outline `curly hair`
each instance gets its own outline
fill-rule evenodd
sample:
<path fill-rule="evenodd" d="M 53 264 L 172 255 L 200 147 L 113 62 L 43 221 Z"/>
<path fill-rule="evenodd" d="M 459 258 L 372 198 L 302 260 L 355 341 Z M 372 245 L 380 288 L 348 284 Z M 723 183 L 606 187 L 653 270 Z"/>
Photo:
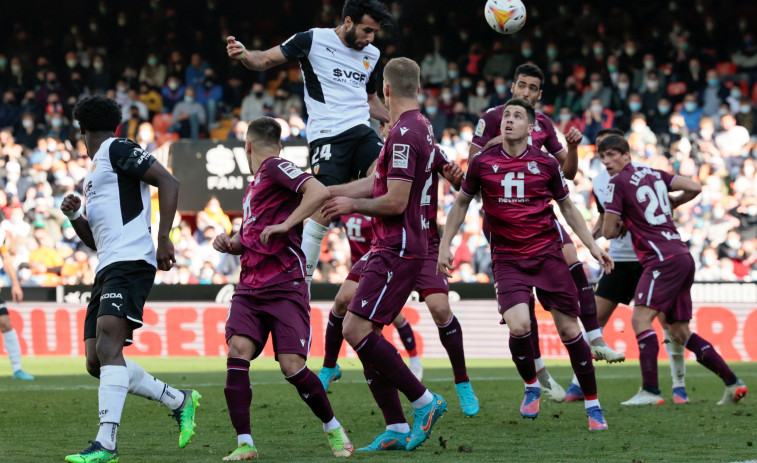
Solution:
<path fill-rule="evenodd" d="M 74 108 L 73 113 L 74 119 L 79 121 L 80 127 L 86 131 L 99 132 L 115 132 L 122 119 L 122 112 L 120 106 L 113 100 L 101 95 L 94 95 L 86 97 L 78 102 Z"/>
<path fill-rule="evenodd" d="M 393 24 L 393 18 L 389 12 L 387 6 L 379 0 L 347 0 L 343 6 L 342 15 L 342 21 L 348 16 L 352 19 L 355 24 L 359 24 L 362 20 L 364 15 L 367 15 L 380 24 L 390 26 Z"/>

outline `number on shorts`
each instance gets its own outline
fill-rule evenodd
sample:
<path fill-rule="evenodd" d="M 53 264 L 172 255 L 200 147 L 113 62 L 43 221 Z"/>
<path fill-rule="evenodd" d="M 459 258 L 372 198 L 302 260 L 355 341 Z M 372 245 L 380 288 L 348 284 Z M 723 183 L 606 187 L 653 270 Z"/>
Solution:
<path fill-rule="evenodd" d="M 331 154 L 331 144 L 325 144 L 316 148 L 312 156 L 311 161 L 311 165 L 315 165 L 321 161 L 326 161 L 330 160 Z"/>
<path fill-rule="evenodd" d="M 643 185 L 638 188 L 636 192 L 636 199 L 641 203 L 649 202 L 645 209 L 644 215 L 648 223 L 652 225 L 660 225 L 666 221 L 666 215 L 671 216 L 671 209 L 668 196 L 668 191 L 664 181 L 658 179 L 654 184 L 655 190 L 653 191 L 651 187 L 647 185 Z M 661 210 L 662 214 L 657 214 L 658 206 Z"/>

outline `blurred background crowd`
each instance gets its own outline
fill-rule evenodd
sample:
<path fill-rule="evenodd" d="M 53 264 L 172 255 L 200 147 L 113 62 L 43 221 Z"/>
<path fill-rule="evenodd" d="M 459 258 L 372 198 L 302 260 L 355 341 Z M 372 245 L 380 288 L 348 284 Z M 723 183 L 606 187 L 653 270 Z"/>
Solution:
<path fill-rule="evenodd" d="M 468 2 L 408 0 L 389 3 L 397 25 L 381 32 L 376 44 L 382 51 L 382 63 L 395 56 L 408 56 L 420 63 L 424 90 L 419 100 L 445 153 L 465 168 L 475 125 L 482 111 L 509 100 L 514 68 L 527 61 L 539 65 L 546 74 L 539 111 L 551 116 L 561 133 L 575 126 L 584 134 L 572 197 L 592 227 L 598 215 L 590 184 L 602 167 L 594 151 L 594 137 L 601 128 L 617 127 L 626 133 L 635 158 L 654 167 L 697 179 L 704 186 L 702 195 L 676 212 L 676 219 L 698 265 L 698 281 L 757 281 L 757 33 L 757 4 L 751 1 L 683 0 L 642 3 L 624 9 L 613 2 L 528 0 L 528 22 L 521 33 L 505 37 L 490 30 L 483 18 L 483 0 L 475 7 Z M 218 0 L 150 1 L 135 3 L 77 0 L 66 2 L 43 2 L 45 16 L 17 2 L 6 5 L 0 23 L 0 228 L 23 285 L 92 284 L 96 254 L 81 243 L 57 207 L 67 193 L 79 193 L 90 162 L 71 113 L 76 100 L 97 92 L 115 99 L 124 110 L 119 134 L 132 139 L 149 151 L 178 138 L 243 139 L 248 122 L 265 114 L 279 119 L 285 137 L 304 138 L 308 117 L 303 101 L 303 85 L 296 61 L 266 72 L 251 72 L 225 56 L 225 36 L 234 35 L 250 49 L 264 49 L 279 44 L 292 34 L 313 27 L 333 27 L 340 22 L 341 0 L 261 2 L 222 2 Z M 238 231 L 240 218 L 223 211 L 239 208 L 210 198 L 204 211 L 184 211 L 175 218 L 173 235 L 179 263 L 173 271 L 157 273 L 157 284 L 200 284 L 236 282 L 240 259 L 215 252 L 210 244 L 217 233 Z M 488 245 L 481 232 L 480 204 L 475 201 L 455 243 L 455 281 L 485 282 L 492 278 Z M 349 272 L 349 249 L 342 227 L 335 225 L 325 239 L 316 281 L 340 283 Z M 455 194 L 441 182 L 439 223 L 442 227 Z M 587 275 L 596 278 L 600 269 L 579 244 Z M 8 277 L 2 274 L 0 284 L 9 285 Z"/>

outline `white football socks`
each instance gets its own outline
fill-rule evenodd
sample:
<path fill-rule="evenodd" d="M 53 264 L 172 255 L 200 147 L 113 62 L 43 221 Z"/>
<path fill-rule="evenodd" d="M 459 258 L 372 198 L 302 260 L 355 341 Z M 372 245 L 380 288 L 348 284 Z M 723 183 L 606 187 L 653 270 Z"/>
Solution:
<path fill-rule="evenodd" d="M 22 369 L 21 364 L 21 349 L 15 329 L 12 329 L 3 333 L 2 332 L 5 349 L 7 352 L 11 363 L 12 369 L 14 373 Z"/>
<path fill-rule="evenodd" d="M 685 375 L 686 371 L 685 360 L 685 347 L 677 343 L 672 336 L 667 330 L 663 330 L 666 340 L 665 347 L 670 360 L 670 366 L 673 388 L 680 387 L 685 387 Z"/>
<path fill-rule="evenodd" d="M 306 258 L 306 278 L 309 287 L 312 276 L 317 266 L 318 262 L 323 238 L 328 230 L 328 226 L 322 225 L 310 218 L 304 226 L 302 239 L 301 248 Z"/>
<path fill-rule="evenodd" d="M 404 422 L 406 423 L 399 423 L 387 425 L 386 428 L 387 431 L 392 431 L 405 434 L 410 432 L 410 428 L 408 423 Z"/>
<path fill-rule="evenodd" d="M 127 368 L 124 366 L 112 365 L 101 366 L 100 373 L 100 385 L 98 389 L 100 424 L 100 428 L 96 439 L 105 449 L 112 450 L 116 449 L 116 441 L 117 429 L 119 425 L 129 385 L 129 377 Z"/>
<path fill-rule="evenodd" d="M 132 361 L 126 359 L 125 361 L 129 376 L 129 393 L 152 400 L 158 401 L 173 410 L 179 408 L 184 402 L 184 393 L 155 378 L 148 373 L 140 366 Z"/>
<path fill-rule="evenodd" d="M 250 446 L 254 446 L 254 443 L 252 438 L 250 434 L 241 434 L 237 436 L 238 440 L 238 445 L 245 443 L 249 444 Z"/>
<path fill-rule="evenodd" d="M 339 428 L 341 425 L 338 420 L 334 417 L 328 422 L 324 423 L 322 423 L 324 432 L 328 432 Z"/>
<path fill-rule="evenodd" d="M 422 408 L 426 406 L 432 402 L 433 398 L 433 394 L 427 389 L 421 397 L 412 402 L 412 406 L 417 409 Z"/>

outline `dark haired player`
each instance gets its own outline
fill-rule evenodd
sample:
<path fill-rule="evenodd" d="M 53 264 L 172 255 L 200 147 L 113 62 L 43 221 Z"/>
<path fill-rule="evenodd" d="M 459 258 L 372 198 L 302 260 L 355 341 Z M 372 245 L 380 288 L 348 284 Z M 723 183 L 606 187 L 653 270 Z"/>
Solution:
<path fill-rule="evenodd" d="M 625 356 L 612 350 L 604 341 L 597 320 L 593 288 L 588 282 L 581 263 L 578 259 L 576 249 L 568 234 L 558 222 L 559 231 L 563 244 L 563 252 L 569 267 L 569 272 L 576 285 L 579 295 L 580 317 L 595 357 L 613 362 L 625 360 Z M 580 132 L 574 128 L 565 135 L 568 146 L 567 151 L 558 139 L 552 120 L 547 115 L 539 113 L 536 117 L 534 129 L 529 138 L 529 144 L 538 149 L 544 149 L 558 160 L 566 178 L 572 180 L 576 174 L 578 158 L 577 147 L 582 137 Z M 524 100 L 532 106 L 541 99 L 544 75 L 538 65 L 524 64 L 516 68 L 513 82 L 510 90 L 514 98 Z M 504 104 L 485 111 L 479 120 L 470 149 L 470 155 L 502 141 L 500 127 Z M 565 391 L 548 373 L 541 358 L 538 334 L 538 328 L 532 299 L 530 304 L 532 337 L 538 374 L 547 395 L 553 401 L 562 402 L 566 397 Z"/>
<path fill-rule="evenodd" d="M 567 186 L 557 161 L 528 144 L 528 136 L 532 133 L 535 121 L 534 110 L 527 101 L 514 99 L 505 103 L 501 125 L 504 143 L 486 149 L 471 159 L 461 190 L 448 214 L 447 223 L 440 247 L 438 269 L 447 275 L 452 265 L 451 242 L 463 221 L 472 198 L 481 192 L 484 215 L 491 231 L 492 261 L 499 312 L 510 330 L 509 344 L 513 360 L 526 385 L 521 410 L 522 417 L 537 418 L 541 389 L 534 362 L 534 350 L 531 340 L 531 322 L 529 303 L 534 286 L 541 304 L 551 312 L 560 336 L 569 354 L 573 368 L 585 393 L 585 404 L 590 430 L 608 429 L 599 404 L 590 348 L 583 338 L 577 321 L 578 299 L 575 285 L 566 279 L 554 277 L 567 273 L 567 264 L 561 250 L 561 241 L 550 201 L 556 200 L 565 218 L 597 260 L 601 262 L 607 271 L 611 271 L 613 261 L 594 242 L 581 215 L 570 200 Z"/>
<path fill-rule="evenodd" d="M 688 328 L 692 315 L 691 288 L 694 280 L 695 264 L 687 246 L 682 242 L 672 218 L 672 209 L 693 199 L 701 192 L 701 185 L 690 179 L 645 166 L 641 167 L 632 165 L 629 145 L 625 139 L 613 135 L 603 140 L 598 147 L 601 160 L 611 177 L 605 193 L 605 214 L 602 232 L 606 239 L 618 237 L 623 225 L 629 230 L 638 259 L 644 270 L 636 287 L 632 323 L 639 346 L 642 386 L 638 393 L 622 405 L 658 404 L 663 400 L 658 387 L 657 359 L 660 345 L 651 323 L 660 313 L 664 313 L 673 339 L 695 354 L 697 361 L 720 377 L 726 385 L 725 393 L 718 404 L 734 403 L 745 397 L 748 391 L 746 384 L 735 375 L 711 344 Z M 674 196 L 668 192 L 683 192 Z"/>
<path fill-rule="evenodd" d="M 249 51 L 232 36 L 227 38 L 227 53 L 229 57 L 240 60 L 244 66 L 252 70 L 262 71 L 295 59 L 299 61 L 305 87 L 305 102 L 309 116 L 307 132 L 312 170 L 316 179 L 327 186 L 347 183 L 353 178 L 364 177 L 378 156 L 384 141 L 368 126 L 371 117 L 383 122 L 389 122 L 389 112 L 376 95 L 376 73 L 380 52 L 372 43 L 380 27 L 393 23 L 385 4 L 377 0 L 346 0 L 342 12 L 342 23 L 334 29 L 316 28 L 296 34 L 280 45 L 264 51 Z M 317 211 L 304 227 L 302 245 L 306 260 L 307 281 L 309 285 L 318 262 L 322 241 L 330 223 Z"/>
<path fill-rule="evenodd" d="M 634 251 L 630 234 L 624 233 L 610 241 L 608 253 L 615 263 L 613 272 L 601 275 L 595 291 L 595 298 L 597 309 L 597 319 L 602 330 L 619 303 L 629 305 L 633 299 L 635 290 L 643 270 Z M 685 386 L 685 348 L 673 339 L 663 314 L 658 317 L 665 334 L 665 347 L 669 356 L 672 381 L 672 390 L 674 403 L 679 404 L 689 403 L 688 395 Z M 601 236 L 604 214 L 604 198 L 611 175 L 603 168 L 593 180 L 593 191 L 599 213 L 599 218 L 593 231 L 594 238 Z M 575 375 L 567 391 L 566 402 L 583 400 L 583 395 Z M 600 145 L 601 141 L 610 136 L 624 137 L 624 133 L 617 128 L 599 130 L 596 137 L 596 144 Z M 645 167 L 642 163 L 631 161 L 635 167 Z"/>
<path fill-rule="evenodd" d="M 393 58 L 384 69 L 384 92 L 394 123 L 377 162 L 372 197 L 357 199 L 343 196 L 331 197 L 322 210 L 325 217 L 332 218 L 356 212 L 373 217 L 374 238 L 370 256 L 365 263 L 357 290 L 343 322 L 343 336 L 356 352 L 364 367 L 364 373 L 372 393 L 384 416 L 387 431 L 377 436 L 372 444 L 361 450 L 413 450 L 427 439 L 435 422 L 448 409 L 444 398 L 427 390 L 410 371 L 392 344 L 380 335 L 382 326 L 391 323 L 399 313 L 415 285 L 416 279 L 407 276 L 420 274 L 428 249 L 427 226 L 430 200 L 424 188 L 431 182 L 431 157 L 435 146 L 431 124 L 419 111 L 417 97 L 420 91 L 420 67 L 409 58 Z M 401 390 L 415 408 L 412 431 L 406 422 L 397 390 Z"/>
<path fill-rule="evenodd" d="M 149 153 L 130 140 L 113 136 L 121 120 L 121 109 L 115 101 L 98 95 L 84 98 L 74 107 L 73 116 L 79 123 L 82 137 L 92 162 L 84 183 L 85 209 L 80 210 L 82 200 L 74 195 L 66 195 L 60 207 L 84 244 L 97 251 L 98 265 L 84 324 L 84 337 L 87 372 L 100 380 L 98 392 L 100 429 L 91 446 L 78 454 L 66 456 L 66 461 L 74 463 L 98 463 L 117 462 L 116 436 L 127 392 L 159 402 L 173 410 L 173 415 L 180 427 L 179 447 L 185 447 L 194 433 L 195 410 L 199 405 L 200 393 L 192 390 L 178 390 L 149 375 L 137 364 L 123 358 L 123 347 L 132 343 L 133 331 L 142 325 L 143 308 L 154 281 L 156 268 L 169 271 L 175 262 L 174 248 L 169 236 L 178 201 L 179 182 Z M 151 235 L 151 212 L 150 185 L 157 187 L 161 214 L 156 251 Z"/>
<path fill-rule="evenodd" d="M 317 377 L 305 365 L 310 346 L 309 294 L 305 283 L 304 260 L 300 246 L 302 221 L 314 212 L 329 196 L 327 188 L 292 163 L 279 157 L 281 128 L 273 118 L 264 117 L 251 122 L 247 130 L 245 150 L 254 178 L 247 188 L 243 201 L 243 222 L 240 231 L 232 237 L 221 233 L 212 244 L 217 251 L 241 255 L 242 273 L 230 305 L 226 328 L 226 338 L 229 345 L 225 394 L 231 422 L 237 433 L 238 447 L 224 461 L 257 459 L 257 449 L 251 436 L 250 409 L 252 394 L 249 374 L 250 362 L 260 354 L 270 334 L 273 339 L 274 350 L 282 372 L 317 417 L 321 420 L 333 453 L 338 457 L 349 457 L 352 453 L 353 447 L 342 426 L 335 417 L 325 390 Z"/>

